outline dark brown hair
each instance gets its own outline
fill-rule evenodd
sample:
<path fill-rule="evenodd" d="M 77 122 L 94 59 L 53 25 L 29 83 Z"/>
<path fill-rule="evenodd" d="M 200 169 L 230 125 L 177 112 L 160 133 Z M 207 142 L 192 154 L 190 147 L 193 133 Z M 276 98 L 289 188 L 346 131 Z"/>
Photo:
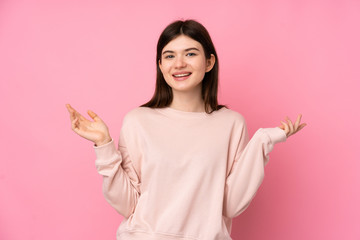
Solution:
<path fill-rule="evenodd" d="M 195 20 L 188 20 L 184 21 L 178 20 L 168 25 L 163 31 L 159 38 L 157 45 L 156 65 L 157 67 L 156 86 L 154 94 L 151 100 L 140 106 L 142 107 L 161 108 L 169 106 L 173 99 L 173 95 L 171 87 L 167 84 L 159 67 L 159 61 L 161 61 L 161 54 L 164 47 L 172 40 L 181 35 L 188 36 L 201 44 L 204 50 L 206 59 L 210 58 L 212 53 L 215 57 L 215 63 L 212 69 L 208 72 L 206 72 L 202 83 L 202 97 L 204 101 L 206 113 L 210 113 L 213 111 L 220 109 L 227 106 L 223 105 L 218 105 L 217 97 L 218 87 L 218 75 L 219 69 L 218 58 L 213 44 L 209 34 L 205 27 Z"/>

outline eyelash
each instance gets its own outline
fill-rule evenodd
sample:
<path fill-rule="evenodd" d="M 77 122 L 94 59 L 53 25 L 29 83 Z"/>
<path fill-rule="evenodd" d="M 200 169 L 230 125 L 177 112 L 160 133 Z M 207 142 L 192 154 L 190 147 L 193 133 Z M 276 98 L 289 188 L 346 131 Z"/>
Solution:
<path fill-rule="evenodd" d="M 174 55 L 168 55 L 164 57 L 167 59 L 169 59 L 174 57 Z M 186 55 L 192 54 L 189 56 L 195 56 L 198 54 L 194 53 L 187 53 Z"/>

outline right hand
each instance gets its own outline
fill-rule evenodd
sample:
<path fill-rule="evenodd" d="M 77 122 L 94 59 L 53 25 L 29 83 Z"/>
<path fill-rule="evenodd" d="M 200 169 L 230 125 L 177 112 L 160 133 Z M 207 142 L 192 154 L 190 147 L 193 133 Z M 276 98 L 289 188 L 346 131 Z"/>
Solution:
<path fill-rule="evenodd" d="M 82 137 L 95 143 L 96 146 L 104 145 L 112 140 L 110 136 L 108 128 L 104 122 L 92 111 L 88 109 L 88 114 L 94 121 L 89 120 L 84 117 L 68 104 L 65 104 L 70 114 L 71 126 L 73 131 Z"/>
<path fill-rule="evenodd" d="M 300 114 L 299 114 L 297 119 L 294 124 L 292 122 L 289 117 L 286 117 L 286 122 L 282 121 L 281 120 L 282 125 L 278 127 L 285 131 L 287 138 L 292 135 L 296 133 L 306 126 L 308 124 L 304 123 L 300 124 L 302 115 Z"/>

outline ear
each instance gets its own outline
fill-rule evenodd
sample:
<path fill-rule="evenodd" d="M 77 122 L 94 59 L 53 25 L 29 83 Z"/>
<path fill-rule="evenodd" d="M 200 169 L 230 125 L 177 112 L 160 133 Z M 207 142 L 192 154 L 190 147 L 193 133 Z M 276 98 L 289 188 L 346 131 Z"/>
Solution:
<path fill-rule="evenodd" d="M 212 69 L 214 65 L 216 60 L 214 55 L 212 53 L 209 59 L 206 59 L 206 71 L 204 72 L 208 72 L 212 70 L 210 69 Z"/>
<path fill-rule="evenodd" d="M 161 61 L 159 58 L 158 64 L 161 71 L 162 73 L 162 68 Z"/>

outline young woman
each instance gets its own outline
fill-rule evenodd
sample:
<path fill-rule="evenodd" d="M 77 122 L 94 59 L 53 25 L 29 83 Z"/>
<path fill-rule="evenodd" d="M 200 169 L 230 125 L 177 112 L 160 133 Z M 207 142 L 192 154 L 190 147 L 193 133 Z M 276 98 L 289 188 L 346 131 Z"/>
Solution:
<path fill-rule="evenodd" d="M 127 113 L 123 121 L 117 149 L 105 123 L 92 111 L 87 111 L 93 121 L 88 120 L 67 104 L 73 130 L 81 136 L 95 143 L 94 148 L 97 156 L 96 163 L 97 170 L 103 177 L 103 191 L 106 199 L 124 218 L 117 232 L 117 239 L 145 240 L 219 240 L 230 239 L 232 219 L 244 211 L 251 201 L 262 181 L 264 174 L 264 167 L 275 144 L 281 142 L 304 127 L 305 123 L 300 124 L 301 114 L 294 123 L 288 118 L 279 127 L 269 128 L 260 128 L 249 141 L 245 120 L 242 115 L 222 105 L 218 105 L 217 99 L 218 79 L 218 60 L 216 52 L 207 30 L 198 22 L 191 20 L 174 22 L 167 26 L 160 36 L 157 47 L 157 74 L 155 94 L 149 102 Z"/>

